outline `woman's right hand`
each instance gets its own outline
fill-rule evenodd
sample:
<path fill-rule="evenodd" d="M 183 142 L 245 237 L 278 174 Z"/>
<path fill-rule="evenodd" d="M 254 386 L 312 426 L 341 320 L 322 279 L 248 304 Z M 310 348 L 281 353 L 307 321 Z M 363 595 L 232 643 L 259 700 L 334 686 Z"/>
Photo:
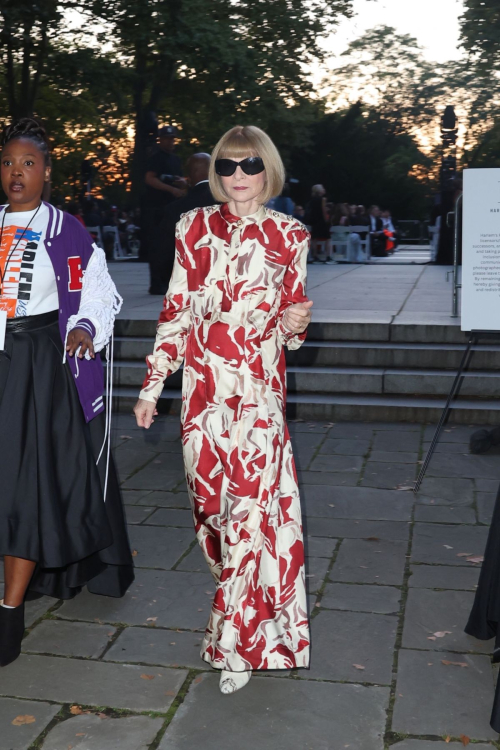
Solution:
<path fill-rule="evenodd" d="M 148 429 L 154 421 L 153 417 L 158 415 L 158 411 L 154 402 L 149 401 L 139 398 L 133 410 L 136 417 L 137 425 L 146 429 Z"/>

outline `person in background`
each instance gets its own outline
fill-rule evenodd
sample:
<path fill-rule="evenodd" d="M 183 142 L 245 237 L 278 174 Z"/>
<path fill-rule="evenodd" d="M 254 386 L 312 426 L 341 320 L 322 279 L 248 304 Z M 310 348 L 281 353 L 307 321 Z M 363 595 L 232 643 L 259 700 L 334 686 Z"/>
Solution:
<path fill-rule="evenodd" d="M 382 210 L 381 215 L 383 229 L 386 239 L 386 252 L 389 254 L 393 254 L 397 246 L 397 233 L 393 223 L 390 210 L 386 208 Z"/>
<path fill-rule="evenodd" d="M 274 210 L 289 216 L 294 216 L 294 203 L 290 196 L 290 188 L 289 184 L 285 182 L 282 193 L 277 197 L 270 200 L 267 206 L 273 210 Z"/>
<path fill-rule="evenodd" d="M 83 227 L 85 227 L 85 222 L 83 218 L 82 211 L 81 207 L 75 202 L 72 202 L 67 205 L 66 212 L 75 217 L 76 220 L 80 222 Z"/>
<path fill-rule="evenodd" d="M 143 220 L 143 240 L 146 244 L 144 251 L 150 265 L 150 282 L 149 293 L 153 295 L 164 295 L 165 291 L 162 281 L 162 259 L 157 250 L 158 246 L 155 241 L 159 225 L 162 219 L 165 208 L 175 200 L 184 196 L 187 185 L 182 176 L 183 172 L 181 161 L 179 157 L 175 152 L 175 143 L 179 133 L 174 126 L 168 125 L 159 129 L 158 134 L 159 138 L 158 148 L 150 157 L 147 164 L 145 178 L 145 200 Z"/>
<path fill-rule="evenodd" d="M 330 230 L 330 219 L 327 208 L 326 191 L 322 184 L 313 185 L 311 198 L 307 207 L 306 214 L 306 223 L 310 226 L 311 232 L 311 240 L 310 263 L 314 263 L 319 261 L 319 255 L 322 249 L 324 249 L 327 262 L 332 262 L 331 253 Z"/>
<path fill-rule="evenodd" d="M 347 204 L 340 203 L 335 205 L 331 222 L 331 226 L 348 226 L 350 222 L 350 212 L 346 205 Z"/>
<path fill-rule="evenodd" d="M 370 226 L 370 219 L 367 213 L 366 207 L 361 204 L 357 206 L 356 220 L 356 224 L 363 226 Z"/>
<path fill-rule="evenodd" d="M 371 246 L 371 252 L 374 257 L 386 257 L 384 230 L 382 220 L 380 216 L 380 208 L 376 205 L 372 205 L 369 210 L 369 214 Z"/>
<path fill-rule="evenodd" d="M 159 277 L 157 281 L 166 294 L 174 264 L 175 256 L 175 241 L 176 225 L 183 214 L 195 208 L 207 207 L 217 203 L 211 192 L 209 184 L 209 178 L 210 155 L 206 153 L 197 153 L 190 157 L 187 164 L 187 179 L 190 189 L 187 195 L 171 203 L 167 206 L 162 220 L 158 228 L 155 243 L 155 254 L 158 259 L 158 269 Z"/>

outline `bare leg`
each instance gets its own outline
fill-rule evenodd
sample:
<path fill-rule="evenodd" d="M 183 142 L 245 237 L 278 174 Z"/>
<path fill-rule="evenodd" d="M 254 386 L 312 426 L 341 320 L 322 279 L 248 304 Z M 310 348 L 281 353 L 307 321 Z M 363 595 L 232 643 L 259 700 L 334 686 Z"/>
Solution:
<path fill-rule="evenodd" d="M 36 562 L 22 558 L 8 556 L 4 556 L 4 571 L 5 583 L 4 604 L 13 607 L 18 607 L 23 603 L 26 591 L 34 572 L 36 566 Z"/>

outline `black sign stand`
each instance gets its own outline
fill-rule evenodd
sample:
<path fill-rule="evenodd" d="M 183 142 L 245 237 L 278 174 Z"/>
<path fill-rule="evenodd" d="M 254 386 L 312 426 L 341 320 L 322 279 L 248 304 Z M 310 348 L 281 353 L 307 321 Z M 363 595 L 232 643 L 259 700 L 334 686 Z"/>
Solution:
<path fill-rule="evenodd" d="M 446 403 L 438 424 L 430 446 L 420 472 L 413 489 L 414 494 L 418 493 L 420 486 L 425 474 L 438 442 L 441 431 L 445 423 L 451 408 L 451 402 L 459 394 L 462 376 L 468 365 L 474 351 L 473 346 L 477 344 L 480 338 L 491 336 L 499 337 L 499 331 L 471 331 L 469 340 Z"/>

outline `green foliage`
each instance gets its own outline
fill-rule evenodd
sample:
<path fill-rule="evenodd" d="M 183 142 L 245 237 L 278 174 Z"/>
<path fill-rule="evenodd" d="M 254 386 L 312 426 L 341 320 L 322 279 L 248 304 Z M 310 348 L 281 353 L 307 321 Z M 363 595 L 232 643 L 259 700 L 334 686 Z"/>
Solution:
<path fill-rule="evenodd" d="M 293 175 L 299 178 L 302 184 L 309 185 L 316 183 L 324 184 L 331 200 L 335 202 L 345 202 L 368 205 L 376 203 L 390 207 L 398 218 L 425 218 L 431 184 L 426 176 L 432 161 L 419 150 L 414 140 L 406 134 L 393 134 L 393 123 L 381 117 L 377 110 L 367 110 L 359 101 L 347 110 L 327 115 L 313 126 L 312 145 L 306 150 L 297 150 L 294 160 L 295 168 Z M 307 195 L 303 194 L 301 200 L 307 200 Z"/>
<path fill-rule="evenodd" d="M 472 59 L 478 70 L 490 77 L 493 71 L 500 71 L 500 5 L 494 0 L 464 0 L 465 9 L 461 21 L 462 43 L 466 50 L 471 54 Z"/>

